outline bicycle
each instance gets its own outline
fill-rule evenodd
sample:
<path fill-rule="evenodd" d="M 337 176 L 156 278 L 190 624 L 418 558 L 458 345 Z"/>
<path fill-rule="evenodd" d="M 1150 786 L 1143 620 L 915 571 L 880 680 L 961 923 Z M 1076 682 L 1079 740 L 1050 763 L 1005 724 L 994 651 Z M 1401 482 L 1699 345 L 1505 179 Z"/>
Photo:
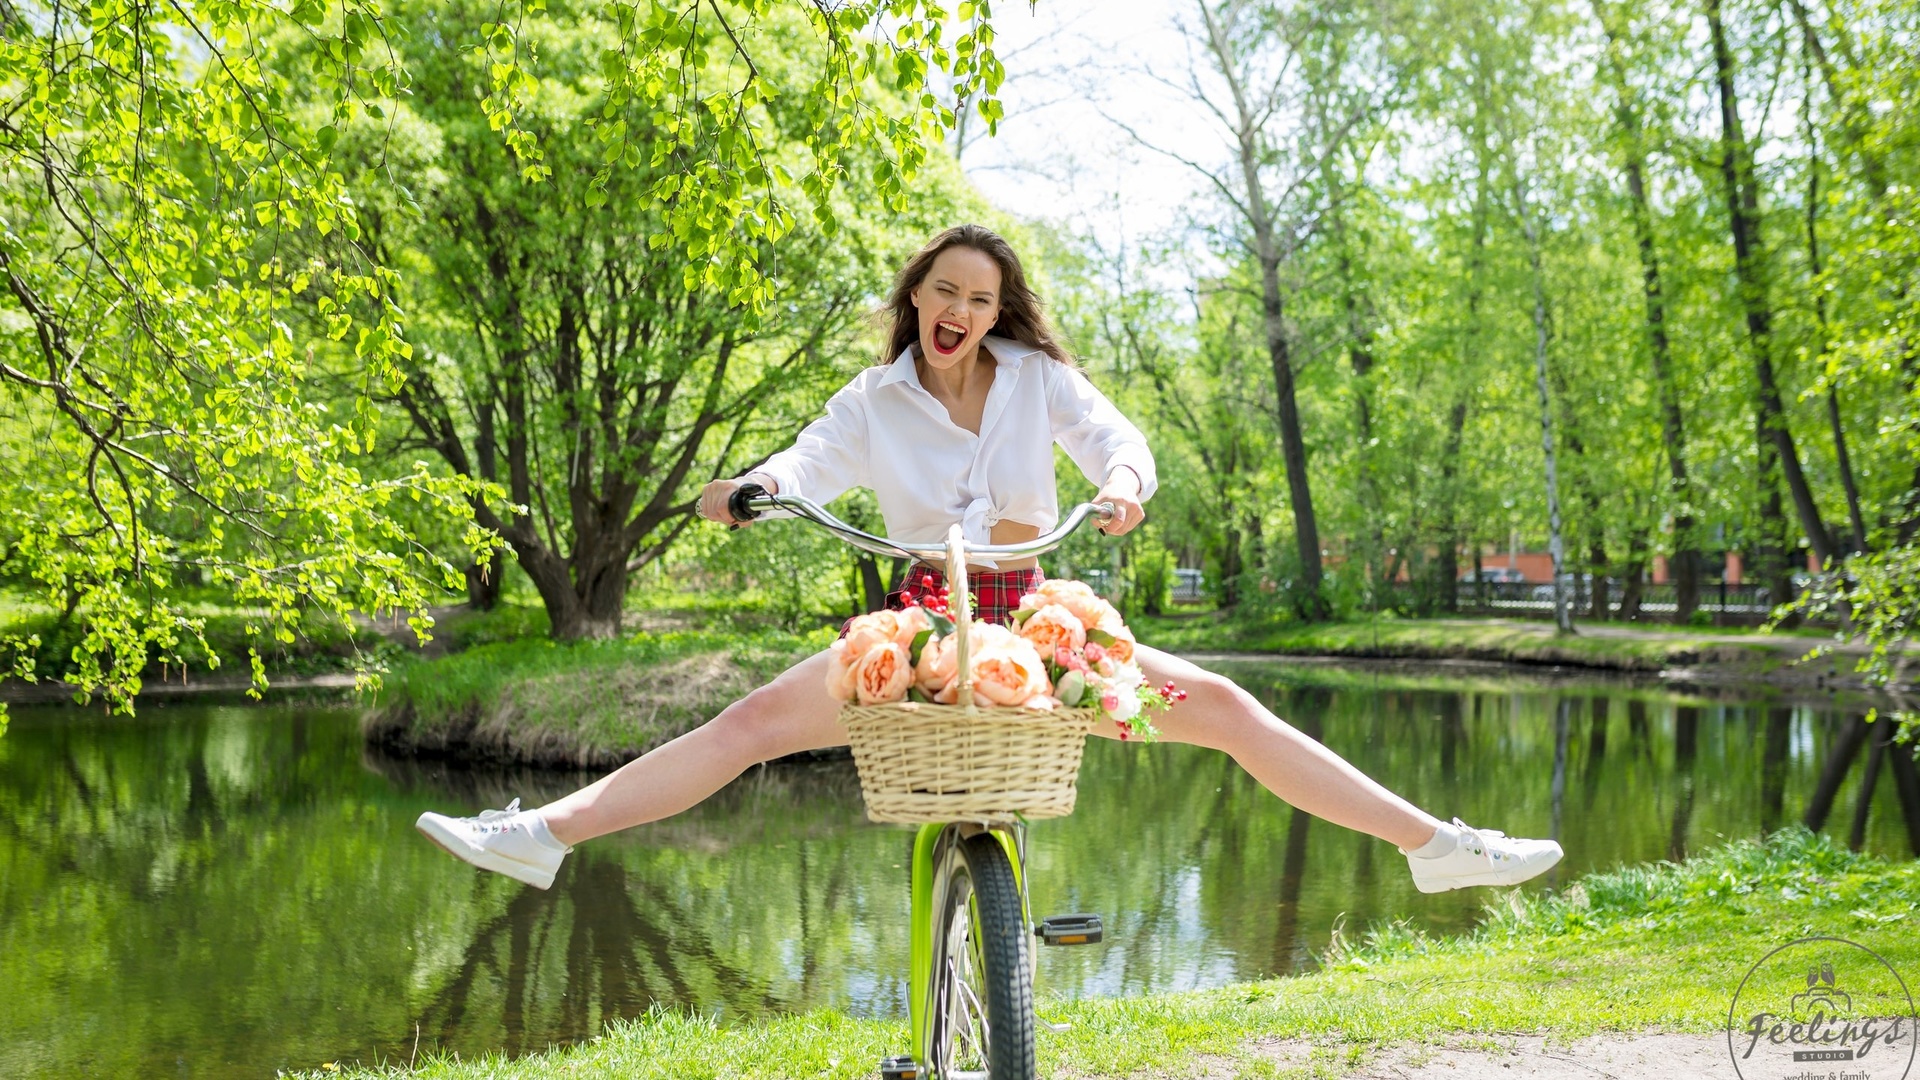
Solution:
<path fill-rule="evenodd" d="M 880 1064 L 883 1080 L 1030 1080 L 1035 1074 L 1035 1014 L 1031 992 L 1038 956 L 1028 943 L 1035 937 L 1048 946 L 1091 945 L 1103 940 L 1101 917 L 1083 912 L 1032 921 L 1025 865 L 1027 822 L 1016 819 L 920 824 L 912 845 L 909 1007 L 915 1054 L 888 1058 Z M 953 604 L 971 605 L 966 582 L 966 555 L 997 559 L 1034 557 L 1053 551 L 1092 515 L 1106 520 L 1113 512 L 1110 504 L 1081 503 L 1050 533 L 1021 544 L 967 546 L 955 525 L 945 545 L 896 542 L 848 526 L 804 497 L 771 495 L 749 483 L 733 492 L 728 510 L 737 521 L 750 521 L 769 511 L 786 511 L 826 529 L 851 545 L 876 554 L 945 562 Z"/>

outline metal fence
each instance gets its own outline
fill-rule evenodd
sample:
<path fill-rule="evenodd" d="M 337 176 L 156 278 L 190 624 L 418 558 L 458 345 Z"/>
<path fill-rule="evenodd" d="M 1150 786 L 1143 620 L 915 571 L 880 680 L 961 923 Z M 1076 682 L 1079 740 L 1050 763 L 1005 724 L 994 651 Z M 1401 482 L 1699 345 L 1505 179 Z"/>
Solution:
<path fill-rule="evenodd" d="M 1477 581 L 1459 581 L 1455 599 L 1461 612 L 1551 614 L 1553 607 L 1553 588 L 1549 583 Z M 1759 622 L 1770 616 L 1775 602 L 1768 588 L 1759 584 L 1710 582 L 1701 585 L 1698 610 L 1742 622 Z M 1640 616 L 1672 616 L 1677 607 L 1673 583 L 1641 583 L 1639 607 Z M 1593 583 L 1585 579 L 1568 583 L 1569 602 L 1576 613 L 1590 613 L 1593 606 Z M 1626 593 L 1624 583 L 1607 581 L 1607 614 L 1621 616 Z"/>

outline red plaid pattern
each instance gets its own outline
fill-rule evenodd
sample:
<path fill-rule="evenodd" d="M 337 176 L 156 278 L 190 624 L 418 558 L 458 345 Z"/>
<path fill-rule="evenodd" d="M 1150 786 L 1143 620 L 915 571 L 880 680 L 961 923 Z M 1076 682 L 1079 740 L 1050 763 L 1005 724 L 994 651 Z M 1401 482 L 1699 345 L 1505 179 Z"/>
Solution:
<path fill-rule="evenodd" d="M 973 603 L 973 618 L 983 621 L 1006 625 L 1017 608 L 1021 597 L 1036 590 L 1047 579 L 1038 567 L 1007 571 L 971 571 L 967 576 Z M 886 605 L 889 610 L 899 610 L 933 590 L 945 586 L 944 574 L 923 564 L 914 564 L 899 590 L 888 595 Z M 847 632 L 843 623 L 842 636 Z"/>
<path fill-rule="evenodd" d="M 967 576 L 973 603 L 973 617 L 983 621 L 1002 624 L 1008 623 L 1022 596 L 1037 589 L 1045 580 L 1045 575 L 1038 567 L 1009 571 L 971 571 Z M 888 608 L 897 610 L 931 590 L 945 586 L 944 574 L 923 564 L 914 564 L 899 592 L 888 595 Z"/>

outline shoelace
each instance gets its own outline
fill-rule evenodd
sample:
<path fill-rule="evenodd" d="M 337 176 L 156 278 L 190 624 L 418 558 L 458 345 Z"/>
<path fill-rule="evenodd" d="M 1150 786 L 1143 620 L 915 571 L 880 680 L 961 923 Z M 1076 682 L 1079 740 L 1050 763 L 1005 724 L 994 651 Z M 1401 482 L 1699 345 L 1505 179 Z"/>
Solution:
<path fill-rule="evenodd" d="M 1496 858 L 1505 858 L 1504 854 L 1496 856 L 1486 842 L 1487 838 L 1506 838 L 1504 832 L 1494 829 L 1477 829 L 1467 825 L 1457 817 L 1451 822 L 1460 832 L 1458 843 L 1471 853 L 1487 857 L 1491 865 Z"/>
<path fill-rule="evenodd" d="M 493 809 L 483 810 L 474 820 L 478 823 L 476 827 L 480 832 L 492 834 L 508 831 L 512 826 L 501 822 L 501 819 L 511 818 L 520 812 L 520 800 L 516 797 L 503 809 Z"/>

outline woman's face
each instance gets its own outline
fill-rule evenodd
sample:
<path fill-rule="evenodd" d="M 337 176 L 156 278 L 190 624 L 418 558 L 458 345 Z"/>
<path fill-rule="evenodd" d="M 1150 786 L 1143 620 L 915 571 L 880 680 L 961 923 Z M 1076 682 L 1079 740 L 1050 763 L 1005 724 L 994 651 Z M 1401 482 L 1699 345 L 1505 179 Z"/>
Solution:
<path fill-rule="evenodd" d="M 955 245 L 937 255 L 924 279 L 909 295 L 918 312 L 919 339 L 924 360 L 932 367 L 945 371 L 977 355 L 980 341 L 996 323 L 999 313 L 1001 271 L 993 259 L 977 249 Z"/>

